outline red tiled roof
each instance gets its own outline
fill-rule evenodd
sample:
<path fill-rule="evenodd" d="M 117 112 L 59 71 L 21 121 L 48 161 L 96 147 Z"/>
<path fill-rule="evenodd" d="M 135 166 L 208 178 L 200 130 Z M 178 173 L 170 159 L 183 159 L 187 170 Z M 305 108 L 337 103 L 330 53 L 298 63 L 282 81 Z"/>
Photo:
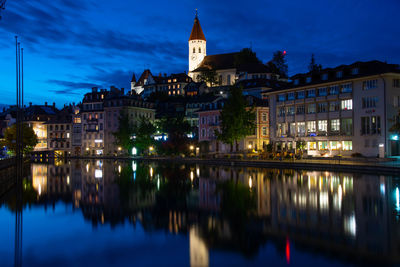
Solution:
<path fill-rule="evenodd" d="M 189 41 L 194 40 L 202 40 L 206 41 L 206 39 L 203 32 L 201 27 L 200 24 L 198 17 L 196 15 L 194 22 L 194 23 L 189 40 Z"/>

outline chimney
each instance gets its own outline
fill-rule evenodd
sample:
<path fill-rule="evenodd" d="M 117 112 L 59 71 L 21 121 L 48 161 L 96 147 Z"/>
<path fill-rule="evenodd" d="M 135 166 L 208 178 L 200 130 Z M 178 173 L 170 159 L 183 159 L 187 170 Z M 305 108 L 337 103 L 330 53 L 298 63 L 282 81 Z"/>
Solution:
<path fill-rule="evenodd" d="M 48 103 L 46 102 L 45 102 L 45 103 L 46 108 Z"/>
<path fill-rule="evenodd" d="M 29 102 L 29 107 L 33 106 L 32 105 L 32 102 Z"/>
<path fill-rule="evenodd" d="M 159 77 L 161 78 L 162 77 L 162 73 L 159 73 Z"/>

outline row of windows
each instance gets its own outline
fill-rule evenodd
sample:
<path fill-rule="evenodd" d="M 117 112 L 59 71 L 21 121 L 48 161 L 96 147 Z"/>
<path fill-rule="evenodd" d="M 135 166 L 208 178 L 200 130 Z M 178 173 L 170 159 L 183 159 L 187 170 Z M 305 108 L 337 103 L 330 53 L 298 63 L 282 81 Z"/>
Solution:
<path fill-rule="evenodd" d="M 198 53 L 201 53 L 201 47 L 198 47 Z M 193 53 L 196 53 L 196 49 L 197 48 L 193 47 Z"/>
<path fill-rule="evenodd" d="M 96 119 L 103 119 L 103 113 L 90 113 L 88 114 L 83 114 L 83 116 L 84 120 L 89 119 L 89 120 Z"/>
<path fill-rule="evenodd" d="M 338 95 L 340 91 L 340 93 L 351 93 L 352 91 L 352 83 L 348 83 L 339 85 L 334 85 L 327 87 L 323 87 L 316 89 L 309 89 L 305 91 L 292 92 L 280 94 L 278 96 L 278 102 L 282 102 L 287 100 L 291 100 L 308 98 L 312 98 L 317 96 Z"/>
<path fill-rule="evenodd" d="M 50 138 L 70 138 L 70 133 L 65 133 L 67 134 L 63 133 L 50 133 Z"/>
<path fill-rule="evenodd" d="M 216 116 L 210 116 L 204 117 L 206 116 L 201 117 L 201 119 L 200 124 L 204 125 L 205 124 L 218 124 L 219 122 L 219 115 L 214 115 Z"/>
<path fill-rule="evenodd" d="M 343 71 L 337 71 L 335 74 L 336 78 L 342 78 L 343 76 Z M 321 75 L 321 79 L 324 80 L 328 80 L 329 76 L 329 74 L 328 73 L 324 73 Z M 351 74 L 354 75 L 355 75 L 359 74 L 359 70 L 358 68 L 354 68 L 351 70 Z M 306 77 L 306 83 L 310 83 L 312 80 L 313 79 L 309 76 L 310 77 Z M 295 79 L 294 82 L 295 85 L 298 85 L 299 83 L 299 79 Z"/>
<path fill-rule="evenodd" d="M 352 99 L 347 99 L 345 100 L 329 102 L 313 103 L 306 105 L 298 105 L 294 106 L 278 107 L 277 112 L 278 117 L 291 116 L 295 115 L 295 114 L 299 115 L 307 113 L 308 114 L 331 112 L 339 111 L 339 109 L 343 111 L 349 110 L 353 110 L 353 103 Z"/>
<path fill-rule="evenodd" d="M 375 108 L 377 105 L 378 101 L 378 97 L 363 97 L 362 100 L 362 108 Z"/>
<path fill-rule="evenodd" d="M 317 150 L 317 146 L 318 148 L 318 150 L 323 151 L 330 150 L 336 150 L 351 151 L 352 149 L 352 141 L 324 141 L 314 142 L 310 141 L 312 142 L 307 142 L 307 148 L 310 152 L 311 151 Z"/>
<path fill-rule="evenodd" d="M 335 134 L 352 135 L 352 118 L 343 118 L 345 119 L 320 120 L 314 121 L 286 123 L 277 123 L 276 133 L 277 137 L 281 137 L 289 135 L 292 136 L 315 136 L 318 134 L 327 135 L 327 133 Z"/>
<path fill-rule="evenodd" d="M 88 140 L 92 139 L 93 136 L 93 139 L 103 139 L 103 133 L 97 134 L 97 133 L 95 134 L 84 134 L 84 138 L 82 139 L 90 139 Z"/>
<path fill-rule="evenodd" d="M 84 130 L 87 131 L 96 131 L 103 130 L 103 123 L 98 124 L 100 125 L 92 125 L 88 124 L 90 125 L 86 124 L 84 126 Z"/>
<path fill-rule="evenodd" d="M 50 148 L 64 148 L 64 142 L 50 142 Z M 68 142 L 65 143 L 65 148 L 69 148 L 70 147 L 70 143 Z"/>
<path fill-rule="evenodd" d="M 50 125 L 49 128 L 50 131 L 53 131 L 53 129 L 56 131 L 60 130 L 63 131 L 64 129 L 64 125 L 63 124 L 59 125 L 54 125 L 54 128 L 53 125 Z M 70 130 L 70 125 L 66 124 L 68 125 L 65 125 L 65 130 Z"/>

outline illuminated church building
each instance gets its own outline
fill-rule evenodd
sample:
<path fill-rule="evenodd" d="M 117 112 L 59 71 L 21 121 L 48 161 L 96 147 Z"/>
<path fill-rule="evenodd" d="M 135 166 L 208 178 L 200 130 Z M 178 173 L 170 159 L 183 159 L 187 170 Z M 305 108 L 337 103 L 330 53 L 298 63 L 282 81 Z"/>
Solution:
<path fill-rule="evenodd" d="M 261 78 L 271 78 L 270 70 L 263 64 L 253 64 L 246 66 L 235 66 L 235 57 L 239 52 L 211 55 L 207 55 L 207 42 L 199 21 L 197 13 L 196 14 L 192 30 L 189 38 L 188 45 L 189 51 L 188 56 L 189 68 L 188 75 L 195 81 L 199 81 L 199 75 L 204 71 L 215 69 L 217 76 L 217 85 L 233 85 L 237 80 L 248 79 L 256 77 Z"/>

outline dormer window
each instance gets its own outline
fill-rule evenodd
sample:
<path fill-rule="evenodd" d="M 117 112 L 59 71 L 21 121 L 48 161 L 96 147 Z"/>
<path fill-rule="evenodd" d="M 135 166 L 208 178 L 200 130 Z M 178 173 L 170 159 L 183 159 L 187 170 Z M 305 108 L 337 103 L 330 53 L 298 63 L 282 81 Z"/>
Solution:
<path fill-rule="evenodd" d="M 343 71 L 340 71 L 336 72 L 336 78 L 342 78 L 343 76 Z"/>
<path fill-rule="evenodd" d="M 310 83 L 311 81 L 311 77 L 307 77 L 306 79 L 306 83 Z"/>
<path fill-rule="evenodd" d="M 328 79 L 328 75 L 329 74 L 326 73 L 322 74 L 322 80 L 324 80 L 324 81 Z"/>
<path fill-rule="evenodd" d="M 351 75 L 355 75 L 359 74 L 359 69 L 357 68 L 353 68 L 351 72 L 353 74 Z"/>
<path fill-rule="evenodd" d="M 297 79 L 294 80 L 294 85 L 298 85 L 299 84 L 299 80 Z"/>

